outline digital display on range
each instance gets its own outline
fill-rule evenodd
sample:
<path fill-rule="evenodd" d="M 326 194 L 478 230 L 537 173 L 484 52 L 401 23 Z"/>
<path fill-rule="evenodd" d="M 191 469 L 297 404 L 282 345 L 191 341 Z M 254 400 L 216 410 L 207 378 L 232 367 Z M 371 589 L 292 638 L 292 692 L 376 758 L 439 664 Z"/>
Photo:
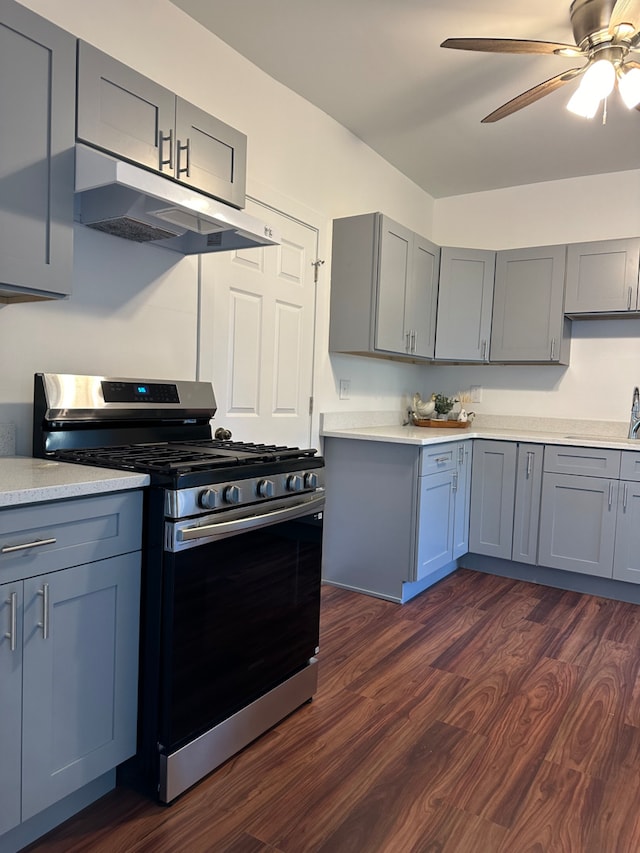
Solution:
<path fill-rule="evenodd" d="M 102 388 L 104 400 L 108 403 L 134 403 L 139 402 L 162 403 L 179 403 L 180 401 L 176 385 L 171 383 L 147 383 L 103 381 Z"/>

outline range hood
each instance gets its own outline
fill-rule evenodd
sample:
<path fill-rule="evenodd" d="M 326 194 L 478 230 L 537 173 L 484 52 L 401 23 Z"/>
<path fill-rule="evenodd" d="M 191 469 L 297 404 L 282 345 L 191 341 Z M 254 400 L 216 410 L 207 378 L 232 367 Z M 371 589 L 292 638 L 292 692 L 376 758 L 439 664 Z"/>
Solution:
<path fill-rule="evenodd" d="M 76 203 L 76 218 L 85 225 L 125 239 L 157 245 L 184 254 L 197 254 L 273 245 L 280 243 L 280 237 L 275 229 L 250 215 L 167 178 L 84 145 L 77 143 L 75 181 Z"/>

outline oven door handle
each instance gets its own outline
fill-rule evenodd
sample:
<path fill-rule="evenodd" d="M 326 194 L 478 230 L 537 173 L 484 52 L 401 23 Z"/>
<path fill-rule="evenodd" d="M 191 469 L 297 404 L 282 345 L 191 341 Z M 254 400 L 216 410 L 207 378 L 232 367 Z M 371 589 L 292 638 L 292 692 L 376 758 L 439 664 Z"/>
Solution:
<path fill-rule="evenodd" d="M 198 539 L 204 539 L 211 540 L 291 520 L 322 511 L 324 507 L 325 500 L 324 493 L 320 496 L 315 496 L 280 509 L 256 515 L 194 527 L 180 528 L 176 530 L 176 542 L 183 542 Z"/>

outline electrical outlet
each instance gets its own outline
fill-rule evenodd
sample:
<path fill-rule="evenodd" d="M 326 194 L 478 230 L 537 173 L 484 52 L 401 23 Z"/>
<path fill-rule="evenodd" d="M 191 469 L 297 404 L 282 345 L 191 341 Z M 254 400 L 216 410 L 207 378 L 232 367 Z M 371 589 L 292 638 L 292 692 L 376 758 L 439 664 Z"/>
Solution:
<path fill-rule="evenodd" d="M 478 403 L 482 402 L 482 386 L 478 385 L 470 385 L 470 395 L 472 403 Z"/>
<path fill-rule="evenodd" d="M 350 400 L 350 393 L 351 381 L 348 379 L 339 379 L 339 399 L 344 400 Z"/>

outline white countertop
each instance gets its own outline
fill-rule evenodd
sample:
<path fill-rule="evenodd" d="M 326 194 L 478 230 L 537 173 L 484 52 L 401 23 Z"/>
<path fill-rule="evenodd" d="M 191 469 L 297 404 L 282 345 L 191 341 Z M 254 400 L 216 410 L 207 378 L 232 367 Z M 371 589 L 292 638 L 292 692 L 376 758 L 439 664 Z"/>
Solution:
<path fill-rule="evenodd" d="M 149 484 L 149 475 L 124 472 L 108 469 L 27 457 L 8 456 L 0 458 L 0 507 L 5 507 L 77 497 L 94 495 L 143 487 Z"/>
<path fill-rule="evenodd" d="M 559 433 L 551 431 L 528 431 L 524 429 L 500 429 L 493 427 L 477 427 L 473 424 L 467 428 L 442 429 L 395 425 L 323 429 L 321 433 L 322 437 L 345 438 L 372 441 L 409 444 L 420 446 L 436 444 L 456 440 L 467 440 L 478 438 L 585 447 L 593 446 L 635 451 L 640 452 L 640 440 L 632 440 L 617 437 Z"/>

